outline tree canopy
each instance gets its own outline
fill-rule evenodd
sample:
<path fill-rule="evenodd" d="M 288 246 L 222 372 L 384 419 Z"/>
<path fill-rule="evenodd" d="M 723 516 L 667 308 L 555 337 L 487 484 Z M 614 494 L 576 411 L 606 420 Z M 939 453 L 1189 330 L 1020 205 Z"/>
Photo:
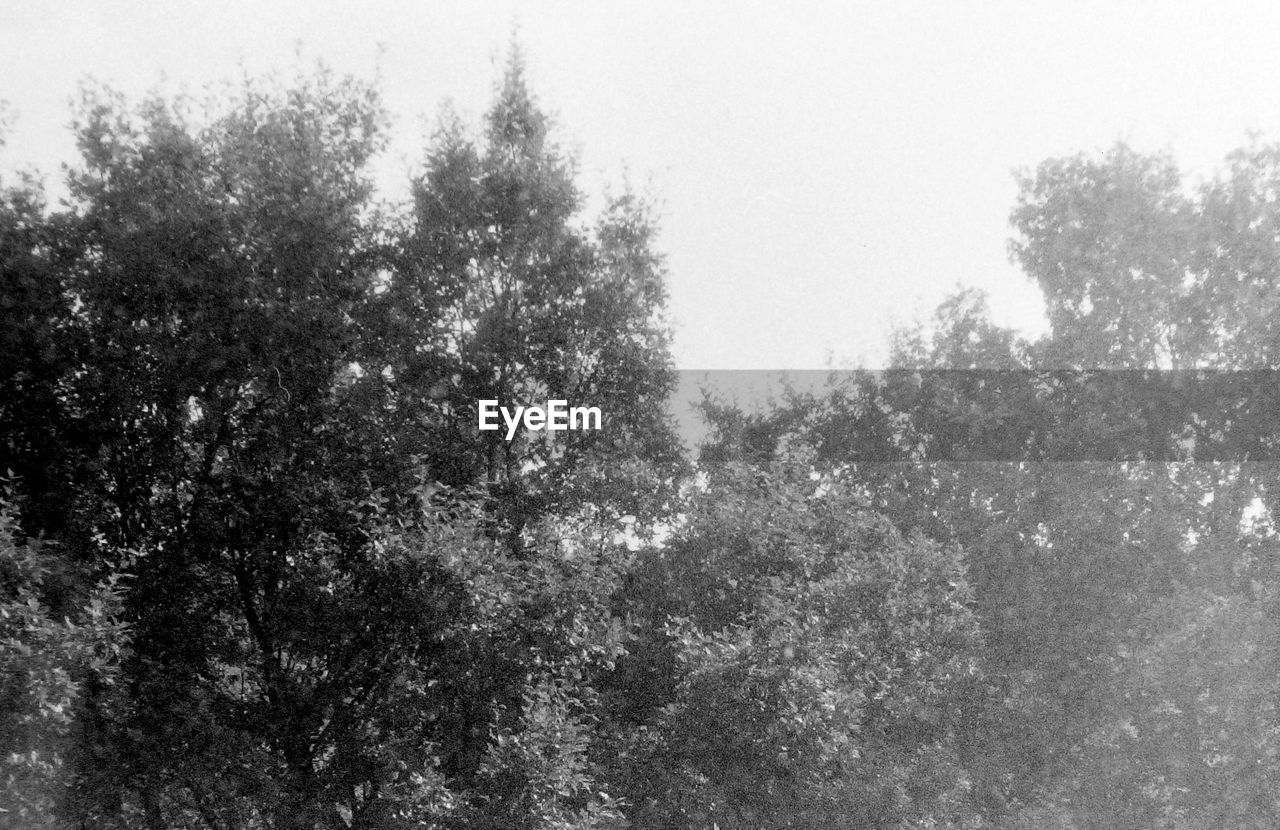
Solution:
<path fill-rule="evenodd" d="M 624 190 L 592 217 L 556 128 L 529 88 L 518 51 L 504 68 L 482 124 L 442 118 L 403 205 L 378 200 L 368 168 L 386 144 L 387 117 L 375 86 L 319 69 L 282 81 L 249 79 L 209 105 L 157 95 L 135 104 L 106 89 L 86 89 L 73 120 L 81 160 L 67 170 L 68 200 L 52 207 L 32 177 L 0 185 L 0 658 L 0 823 L 53 828 L 664 828 L 1272 828 L 1280 821 L 1277 674 L 1276 396 L 1275 267 L 1280 261 L 1280 151 L 1258 141 L 1231 155 L 1222 174 L 1193 186 L 1169 158 L 1126 148 L 1049 160 L 1020 177 L 1010 254 L 1044 294 L 1051 331 L 1032 341 L 993 322 L 980 295 L 965 291 L 943 302 L 932 325 L 898 333 L 889 371 L 836 373 L 820 392 L 793 391 L 762 413 L 709 397 L 702 410 L 711 434 L 691 463 L 666 412 L 676 382 L 656 221 L 643 198 Z M 601 431 L 502 434 L 477 428 L 478 400 L 511 406 L 552 399 L 589 403 L 605 413 Z"/>
<path fill-rule="evenodd" d="M 706 408 L 714 428 L 703 459 L 769 464 L 799 449 L 810 456 L 812 475 L 859 493 L 897 527 L 961 549 L 983 643 L 976 653 L 984 683 L 966 699 L 957 748 L 978 816 L 995 827 L 1265 827 L 1275 822 L 1271 687 L 1274 528 L 1275 366 L 1268 310 L 1275 248 L 1275 149 L 1258 143 L 1230 155 L 1227 171 L 1199 185 L 1190 185 L 1167 157 L 1142 155 L 1121 144 L 1101 155 L 1051 159 L 1020 178 L 1011 254 L 1044 293 L 1052 330 L 1032 342 L 991 322 L 982 296 L 966 291 L 943 303 L 931 327 L 900 332 L 889 371 L 834 373 L 822 392 L 795 391 L 768 413 L 750 415 L 716 403 Z"/>

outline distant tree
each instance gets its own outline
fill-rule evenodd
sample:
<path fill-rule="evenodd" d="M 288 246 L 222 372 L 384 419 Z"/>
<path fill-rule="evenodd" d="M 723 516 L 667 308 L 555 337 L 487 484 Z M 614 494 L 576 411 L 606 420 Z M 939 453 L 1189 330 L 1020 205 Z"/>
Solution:
<path fill-rule="evenodd" d="M 797 446 L 812 452 L 813 472 L 862 493 L 899 528 L 962 547 L 983 635 L 984 690 L 963 700 L 967 713 L 955 746 L 985 813 L 1003 826 L 1171 827 L 1266 826 L 1275 811 L 1268 794 L 1278 772 L 1260 735 L 1271 729 L 1265 669 L 1241 672 L 1240 665 L 1269 665 L 1270 622 L 1258 602 L 1274 590 L 1274 450 L 1277 431 L 1271 297 L 1277 181 L 1274 147 L 1255 145 L 1232 155 L 1229 172 L 1198 187 L 1188 187 L 1170 161 L 1118 147 L 1102 156 L 1049 160 L 1021 181 L 1012 253 L 1044 292 L 1052 331 L 1031 343 L 994 324 L 979 298 L 962 294 L 943 304 L 931 329 L 900 334 L 891 371 L 836 375 L 823 393 L 791 393 L 773 413 L 748 418 L 728 407 L 712 408 L 713 435 L 704 457 L 770 463 Z M 1228 629 L 1240 634 L 1228 649 L 1209 646 Z M 1229 672 L 1241 682 L 1230 690 L 1218 683 Z"/>
<path fill-rule="evenodd" d="M 1196 365 L 1195 352 L 1203 349 L 1206 319 L 1191 297 L 1185 276 L 1195 265 L 1197 205 L 1184 194 L 1181 174 L 1168 157 L 1143 155 L 1118 144 L 1100 158 L 1082 155 L 1044 161 L 1034 173 L 1021 176 L 1018 202 L 1011 218 L 1018 234 L 1010 248 L 1016 260 L 1041 289 L 1053 334 L 1044 357 L 1058 365 L 1086 368 L 1188 368 Z"/>

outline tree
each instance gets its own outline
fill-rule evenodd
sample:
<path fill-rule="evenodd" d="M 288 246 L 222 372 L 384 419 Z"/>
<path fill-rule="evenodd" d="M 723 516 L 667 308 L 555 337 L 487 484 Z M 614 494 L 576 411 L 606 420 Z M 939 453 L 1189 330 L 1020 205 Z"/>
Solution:
<path fill-rule="evenodd" d="M 21 358 L 0 379 L 13 394 L 0 404 L 0 457 L 29 488 L 22 525 L 88 579 L 124 579 L 131 648 L 121 667 L 121 696 L 88 690 L 68 818 L 105 827 L 225 827 L 606 826 L 618 813 L 592 766 L 594 677 L 608 668 L 621 640 L 608 600 L 618 577 L 612 555 L 623 514 L 648 522 L 661 513 L 683 466 L 659 405 L 671 382 L 660 259 L 651 251 L 653 229 L 635 197 L 618 198 L 593 230 L 583 230 L 570 167 L 552 144 L 514 60 L 494 105 L 482 153 L 450 126 L 434 147 L 409 222 L 376 204 L 365 166 L 382 145 L 384 116 L 375 88 L 322 70 L 284 85 L 251 80 L 201 116 L 189 101 L 153 98 L 134 109 L 109 91 L 87 91 L 75 128 L 84 163 L 70 173 L 71 208 L 53 215 L 26 193 L 3 202 L 4 331 Z M 475 430 L 475 397 L 529 403 L 536 394 L 602 406 L 608 419 L 602 434 L 505 444 Z M 474 160 L 477 179 L 450 177 Z"/>
<path fill-rule="evenodd" d="M 763 466 L 800 446 L 812 453 L 813 474 L 861 493 L 903 532 L 919 530 L 938 543 L 959 545 L 973 586 L 986 688 L 963 700 L 968 725 L 954 744 L 986 815 L 1011 827 L 1057 820 L 1063 826 L 1264 826 L 1273 811 L 1266 794 L 1275 774 L 1265 746 L 1242 737 L 1271 728 L 1249 716 L 1269 694 L 1263 671 L 1229 692 L 1216 682 L 1228 667 L 1269 660 L 1267 622 L 1252 609 L 1274 586 L 1269 517 L 1249 529 L 1248 516 L 1268 516 L 1275 481 L 1270 458 L 1276 431 L 1268 268 L 1274 256 L 1274 149 L 1256 145 L 1232 155 L 1229 173 L 1194 189 L 1186 187 L 1171 161 L 1118 147 L 1099 158 L 1080 156 L 1047 161 L 1021 181 L 1012 254 L 1044 292 L 1052 331 L 1034 343 L 992 324 L 979 296 L 961 294 L 941 305 L 931 333 L 905 331 L 897 339 L 892 370 L 834 375 L 823 394 L 791 393 L 771 414 L 746 417 L 731 407 L 711 406 L 713 436 L 703 458 L 719 463 L 738 458 Z M 1229 649 L 1202 650 L 1228 629 L 1243 634 Z"/>
<path fill-rule="evenodd" d="M 1191 353 L 1204 346 L 1205 322 L 1188 294 L 1185 277 L 1192 265 L 1197 207 L 1183 195 L 1181 175 L 1169 158 L 1144 156 L 1118 144 L 1099 159 L 1081 155 L 1043 162 L 1033 175 L 1022 174 L 1017 206 L 1010 218 L 1018 233 L 1010 247 L 1015 259 L 1042 290 L 1053 335 L 1046 359 L 1060 365 L 1084 368 L 1185 368 L 1197 365 Z"/>
<path fill-rule="evenodd" d="M 653 249 L 654 225 L 642 201 L 629 192 L 610 200 L 592 231 L 577 223 L 581 205 L 572 163 L 552 141 L 549 119 L 538 108 L 525 83 L 522 56 L 514 51 L 478 144 L 455 119 L 446 119 L 430 151 L 425 175 L 416 182 L 413 224 L 405 241 L 403 265 L 387 286 L 386 302 L 395 308 L 391 340 L 400 346 L 389 368 L 398 377 L 425 379 L 435 398 L 421 404 L 430 414 L 430 463 L 447 485 L 485 485 L 504 505 L 504 514 L 514 530 L 545 512 L 572 513 L 587 505 L 603 519 L 630 516 L 644 523 L 669 512 L 685 464 L 663 403 L 675 384 L 664 307 L 666 298 L 663 263 Z M 606 426 L 601 432 L 527 433 L 508 443 L 500 433 L 476 431 L 476 400 L 492 399 L 507 407 L 556 398 L 600 407 Z"/>
<path fill-rule="evenodd" d="M 634 683 L 639 667 L 622 667 L 625 682 L 615 691 L 624 737 L 612 766 L 619 770 L 632 821 L 642 827 L 901 827 L 949 821 L 964 816 L 969 784 L 954 754 L 956 698 L 980 681 L 972 658 L 979 640 L 957 551 L 899 532 L 841 485 L 809 479 L 809 465 L 785 461 L 757 468 L 728 463 L 692 502 L 686 522 L 663 548 L 647 551 L 632 589 L 647 623 L 635 655 L 666 655 L 665 682 Z"/>

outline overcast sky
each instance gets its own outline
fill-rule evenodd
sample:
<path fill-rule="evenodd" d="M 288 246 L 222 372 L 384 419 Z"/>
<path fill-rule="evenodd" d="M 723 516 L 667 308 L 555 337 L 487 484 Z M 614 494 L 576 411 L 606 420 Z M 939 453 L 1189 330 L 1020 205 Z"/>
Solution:
<path fill-rule="evenodd" d="M 1008 215 L 1015 193 L 1012 170 L 1079 150 L 1099 150 L 1122 138 L 1142 150 L 1167 150 L 1196 175 L 1208 175 L 1253 129 L 1280 140 L 1280 3 L 1000 3 L 490 2 L 144 2 L 0 0 L 0 94 L 14 119 L 3 165 L 34 165 L 56 180 L 58 165 L 73 158 L 68 103 L 81 79 L 90 75 L 136 97 L 155 86 L 194 90 L 242 72 L 293 68 L 295 53 L 368 78 L 380 71 L 387 104 L 396 117 L 393 149 L 379 173 L 392 191 L 418 162 L 431 121 L 445 99 L 475 122 L 484 111 L 514 26 L 526 51 L 533 90 L 557 119 L 561 139 L 579 152 L 585 188 L 595 192 L 626 177 L 659 200 L 676 328 L 676 359 L 681 368 L 819 369 L 827 361 L 880 365 L 890 326 L 924 315 L 957 283 L 987 288 L 999 319 L 1035 331 L 1041 325 L 1038 294 L 1007 261 Z"/>

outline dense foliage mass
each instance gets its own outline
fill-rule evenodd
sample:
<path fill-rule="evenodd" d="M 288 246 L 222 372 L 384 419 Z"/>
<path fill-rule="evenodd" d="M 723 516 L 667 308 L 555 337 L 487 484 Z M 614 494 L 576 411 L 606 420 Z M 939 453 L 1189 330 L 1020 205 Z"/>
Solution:
<path fill-rule="evenodd" d="M 932 327 L 900 334 L 891 371 L 834 374 L 823 393 L 795 391 L 769 413 L 748 415 L 726 406 L 707 406 L 717 435 L 703 457 L 769 463 L 800 450 L 812 457 L 814 473 L 859 493 L 894 525 L 962 549 L 981 637 L 982 688 L 967 699 L 957 745 L 977 820 L 999 828 L 1152 828 L 1269 827 L 1280 821 L 1275 670 L 1278 537 L 1273 522 L 1277 442 L 1275 298 L 1280 157 L 1272 147 L 1253 146 L 1232 155 L 1227 174 L 1192 188 L 1165 157 L 1144 157 L 1121 145 L 1106 154 L 1050 160 L 1022 179 L 1011 252 L 1044 293 L 1051 331 L 1032 343 L 992 323 L 980 296 L 965 292 L 942 304 Z"/>
<path fill-rule="evenodd" d="M 155 99 L 132 110 L 110 93 L 87 92 L 76 126 L 83 162 L 70 173 L 70 204 L 49 212 L 30 182 L 6 191 L 3 218 L 4 395 L 0 396 L 0 467 L 12 470 L 19 499 L 6 508 L 5 661 L 26 668 L 5 701 L 17 721 L 12 810 L 39 802 L 94 826 L 217 827 L 415 826 L 426 821 L 478 827 L 601 823 L 617 815 L 616 801 L 592 782 L 593 677 L 611 665 L 623 638 L 608 602 L 619 573 L 615 527 L 625 517 L 638 535 L 670 507 L 683 461 L 661 408 L 673 376 L 666 348 L 661 261 L 649 246 L 650 222 L 633 196 L 613 200 L 594 225 L 582 222 L 570 163 L 552 142 L 514 61 L 479 138 L 448 126 L 433 143 L 407 215 L 374 204 L 366 164 L 381 146 L 384 116 L 373 88 L 321 72 L 284 88 L 251 82 L 203 122 L 186 116 L 187 102 Z M 554 397 L 591 401 L 609 412 L 608 430 L 507 443 L 475 428 L 478 396 L 513 404 Z M 75 751 L 50 752 L 71 732 Z"/>
<path fill-rule="evenodd" d="M 1280 150 L 1254 145 L 1234 155 L 1224 175 L 1191 188 L 1168 159 L 1126 150 L 1049 161 L 1021 181 L 1012 253 L 1045 296 L 1051 332 L 1031 343 L 992 323 L 979 296 L 959 295 L 943 305 L 932 329 L 901 333 L 890 372 L 834 374 L 823 392 L 792 393 L 763 413 L 708 400 L 709 439 L 691 469 L 664 410 L 673 385 L 663 267 L 644 202 L 625 192 L 588 218 L 572 166 L 527 87 L 518 55 L 510 61 L 481 130 L 442 123 L 404 206 L 376 202 L 367 167 L 384 145 L 385 116 L 373 87 L 320 71 L 284 84 L 250 81 L 199 117 L 189 101 L 155 98 L 135 107 L 103 90 L 86 92 L 74 123 L 82 160 L 68 171 L 68 202 L 50 208 L 33 178 L 0 188 L 0 589 L 0 825 L 57 828 L 865 828 L 1271 828 L 1280 825 L 1279 542 L 1271 521 L 1275 448 Z M 553 398 L 588 402 L 606 413 L 601 432 L 525 433 L 512 442 L 476 428 L 477 399 L 513 406 Z"/>

